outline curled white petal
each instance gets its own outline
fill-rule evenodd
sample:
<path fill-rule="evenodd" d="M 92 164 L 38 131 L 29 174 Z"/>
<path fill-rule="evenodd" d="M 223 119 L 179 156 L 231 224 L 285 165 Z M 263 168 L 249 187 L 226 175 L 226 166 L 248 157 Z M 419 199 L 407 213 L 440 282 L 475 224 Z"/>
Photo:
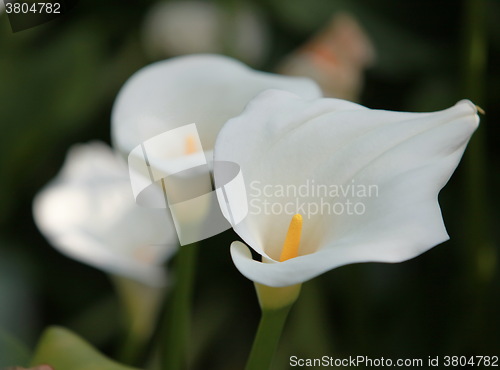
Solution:
<path fill-rule="evenodd" d="M 244 65 L 230 58 L 216 55 L 193 55 L 174 58 L 152 64 L 135 73 L 126 83 L 116 99 L 112 114 L 112 137 L 115 145 L 126 157 L 132 149 L 146 140 L 168 130 L 192 123 L 196 123 L 204 150 L 212 150 L 219 130 L 228 119 L 241 113 L 248 102 L 259 93 L 270 88 L 277 88 L 293 92 L 306 98 L 313 98 L 321 96 L 321 92 L 315 83 L 307 79 L 294 77 L 288 77 L 253 71 Z"/>
<path fill-rule="evenodd" d="M 176 239 L 171 219 L 165 210 L 157 210 L 142 208 L 135 204 L 125 163 L 119 158 L 105 144 L 95 143 L 75 146 L 71 149 L 58 176 L 36 195 L 33 205 L 33 210 L 35 221 L 39 229 L 54 247 L 68 256 L 113 274 L 126 276 L 151 285 L 162 285 L 165 281 L 165 274 L 161 265 L 175 249 Z"/>
<path fill-rule="evenodd" d="M 295 213 L 304 213 L 296 209 L 298 202 L 305 202 L 307 206 L 327 202 L 345 204 L 350 200 L 362 202 L 364 211 L 358 214 L 336 213 L 329 208 L 303 214 L 304 222 L 299 257 L 280 263 L 262 264 L 247 259 L 242 251 L 243 246 L 233 245 L 232 254 L 236 265 L 244 275 L 253 280 L 271 286 L 285 286 L 307 280 L 327 270 L 349 263 L 374 261 L 399 262 L 413 257 L 448 239 L 437 199 L 438 194 L 456 168 L 468 141 L 479 121 L 474 104 L 463 100 L 450 108 L 436 113 L 412 113 L 371 110 L 355 104 L 334 99 L 305 100 L 286 92 L 268 91 L 253 100 L 243 114 L 229 121 L 221 130 L 215 149 L 215 160 L 232 161 L 240 165 L 247 189 L 249 204 L 249 216 L 234 229 L 247 244 L 264 257 L 277 261 L 291 216 Z M 272 189 L 297 189 L 305 185 L 310 188 L 322 185 L 344 189 L 357 186 L 374 187 L 374 193 L 369 196 L 347 193 L 327 194 L 310 194 L 306 197 L 286 192 L 276 196 Z M 277 205 L 280 212 L 263 212 L 263 201 Z"/>

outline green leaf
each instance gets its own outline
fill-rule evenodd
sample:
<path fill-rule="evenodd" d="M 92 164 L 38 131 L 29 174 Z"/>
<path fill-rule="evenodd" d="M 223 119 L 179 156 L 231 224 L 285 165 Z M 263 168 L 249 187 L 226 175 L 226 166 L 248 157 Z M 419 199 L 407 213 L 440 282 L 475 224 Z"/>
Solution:
<path fill-rule="evenodd" d="M 119 364 L 113 361 L 101 354 L 88 343 L 67 329 L 60 327 L 49 327 L 43 334 L 38 344 L 31 366 L 36 366 L 42 364 L 47 364 L 58 370 L 138 370 L 138 369 Z"/>

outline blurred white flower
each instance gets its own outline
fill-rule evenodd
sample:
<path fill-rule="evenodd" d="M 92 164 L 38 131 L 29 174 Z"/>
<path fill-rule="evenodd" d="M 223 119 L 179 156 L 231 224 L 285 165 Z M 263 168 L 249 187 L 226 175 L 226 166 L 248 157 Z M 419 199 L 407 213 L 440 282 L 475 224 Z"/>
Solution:
<path fill-rule="evenodd" d="M 296 51 L 286 58 L 278 68 L 279 72 L 286 75 L 301 76 L 311 78 L 319 84 L 325 97 L 332 97 L 355 101 L 359 98 L 363 83 L 363 75 L 366 68 L 373 64 L 375 56 L 375 52 L 371 42 L 355 18 L 346 13 L 335 14 L 325 28 L 321 30 Z"/>
<path fill-rule="evenodd" d="M 87 144 L 76 145 L 70 149 L 60 173 L 35 197 L 33 206 L 34 218 L 39 229 L 52 245 L 65 255 L 98 268 L 108 273 L 129 278 L 151 286 L 162 286 L 165 282 L 165 273 L 162 264 L 176 250 L 177 240 L 170 217 L 165 210 L 157 210 L 139 207 L 135 202 L 132 193 L 127 165 L 121 158 L 116 156 L 105 143 L 94 142 Z"/>
<path fill-rule="evenodd" d="M 206 53 L 214 53 L 229 54 L 249 64 L 258 64 L 266 57 L 269 49 L 269 37 L 266 25 L 259 12 L 245 4 L 241 4 L 228 10 L 215 3 L 198 1 L 173 1 L 171 2 L 157 2 L 149 11 L 144 21 L 143 34 L 143 42 L 149 54 L 154 58 L 162 58 L 187 54 Z"/>
<path fill-rule="evenodd" d="M 231 247 L 233 261 L 242 274 L 253 281 L 272 287 L 287 286 L 303 282 L 338 266 L 358 262 L 400 262 L 414 257 L 448 239 L 437 199 L 439 191 L 446 183 L 458 164 L 467 144 L 479 121 L 475 106 L 469 101 L 461 101 L 449 109 L 432 113 L 412 113 L 372 110 L 350 102 L 336 99 L 304 100 L 285 91 L 267 91 L 252 101 L 242 115 L 230 120 L 220 131 L 214 151 L 214 161 L 231 161 L 240 165 L 247 190 L 249 215 L 234 228 L 238 235 L 269 264 L 253 260 L 249 249 L 242 242 L 234 242 Z M 215 168 L 216 187 L 220 180 Z M 351 212 L 346 208 L 351 201 Z M 353 206 L 358 201 L 362 206 Z"/>

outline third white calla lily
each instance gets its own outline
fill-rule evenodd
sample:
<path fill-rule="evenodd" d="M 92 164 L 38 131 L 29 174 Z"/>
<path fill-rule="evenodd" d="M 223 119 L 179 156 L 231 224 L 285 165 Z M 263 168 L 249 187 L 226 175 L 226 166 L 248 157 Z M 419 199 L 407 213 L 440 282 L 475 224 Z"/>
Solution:
<path fill-rule="evenodd" d="M 70 257 L 93 266 L 110 274 L 128 278 L 150 286 L 165 286 L 166 278 L 163 264 L 178 248 L 172 220 L 164 210 L 154 210 L 140 207 L 135 203 L 130 186 L 129 174 L 125 162 L 104 143 L 93 142 L 76 145 L 70 149 L 65 162 L 58 176 L 36 195 L 33 206 L 34 219 L 38 227 L 50 243 L 61 252 Z"/>
<path fill-rule="evenodd" d="M 350 102 L 334 99 L 305 100 L 287 92 L 272 90 L 263 93 L 250 103 L 242 115 L 228 121 L 218 136 L 214 156 L 216 161 L 231 161 L 240 165 L 245 182 L 248 200 L 249 216 L 234 228 L 241 238 L 269 264 L 253 260 L 249 249 L 241 242 L 234 242 L 231 247 L 233 261 L 242 274 L 254 281 L 268 286 L 279 287 L 300 283 L 338 266 L 358 262 L 400 262 L 414 257 L 448 239 L 438 202 L 438 194 L 457 166 L 467 144 L 479 121 L 476 108 L 470 101 L 461 101 L 449 109 L 432 113 L 412 113 L 372 110 Z M 287 235 L 299 250 L 290 256 L 282 256 L 282 248 Z M 348 212 L 348 203 L 363 205 Z M 332 208 L 337 202 L 344 207 Z M 215 169 L 216 186 L 219 176 Z"/>

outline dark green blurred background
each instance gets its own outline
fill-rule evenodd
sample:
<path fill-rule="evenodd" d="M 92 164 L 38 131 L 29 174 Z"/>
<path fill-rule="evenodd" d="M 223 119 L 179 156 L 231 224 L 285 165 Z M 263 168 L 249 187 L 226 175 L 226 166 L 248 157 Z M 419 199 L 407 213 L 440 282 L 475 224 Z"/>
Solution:
<path fill-rule="evenodd" d="M 447 108 L 462 98 L 469 98 L 487 111 L 462 163 L 439 197 L 451 240 L 415 259 L 401 264 L 362 264 L 340 267 L 304 285 L 303 295 L 292 311 L 275 367 L 286 370 L 289 357 L 368 355 L 374 358 L 425 358 L 437 355 L 500 355 L 500 277 L 498 271 L 499 195 L 500 67 L 500 1 L 307 0 L 254 0 L 251 4 L 260 10 L 269 29 L 270 51 L 256 68 L 272 71 L 279 61 L 322 27 L 337 10 L 349 11 L 361 23 L 374 44 L 377 56 L 374 66 L 367 71 L 361 103 L 372 108 L 415 111 L 429 111 Z M 110 112 L 116 93 L 133 72 L 152 61 L 142 47 L 141 30 L 144 16 L 153 1 L 81 1 L 66 17 L 14 34 L 4 13 L 0 21 L 0 339 L 13 343 L 13 337 L 32 348 L 43 328 L 52 323 L 71 328 L 111 356 L 122 330 L 113 289 L 105 274 L 62 256 L 47 243 L 34 226 L 30 206 L 35 193 L 59 171 L 67 149 L 75 143 L 98 139 L 110 142 Z M 259 310 L 252 285 L 233 267 L 228 250 L 234 235 L 228 232 L 203 243 L 199 257 L 193 317 L 192 364 L 198 369 L 239 369 L 244 363 L 258 322 Z M 16 355 L 0 346 L 0 368 Z M 217 3 L 229 11 L 243 4 L 236 0 L 222 0 Z"/>

